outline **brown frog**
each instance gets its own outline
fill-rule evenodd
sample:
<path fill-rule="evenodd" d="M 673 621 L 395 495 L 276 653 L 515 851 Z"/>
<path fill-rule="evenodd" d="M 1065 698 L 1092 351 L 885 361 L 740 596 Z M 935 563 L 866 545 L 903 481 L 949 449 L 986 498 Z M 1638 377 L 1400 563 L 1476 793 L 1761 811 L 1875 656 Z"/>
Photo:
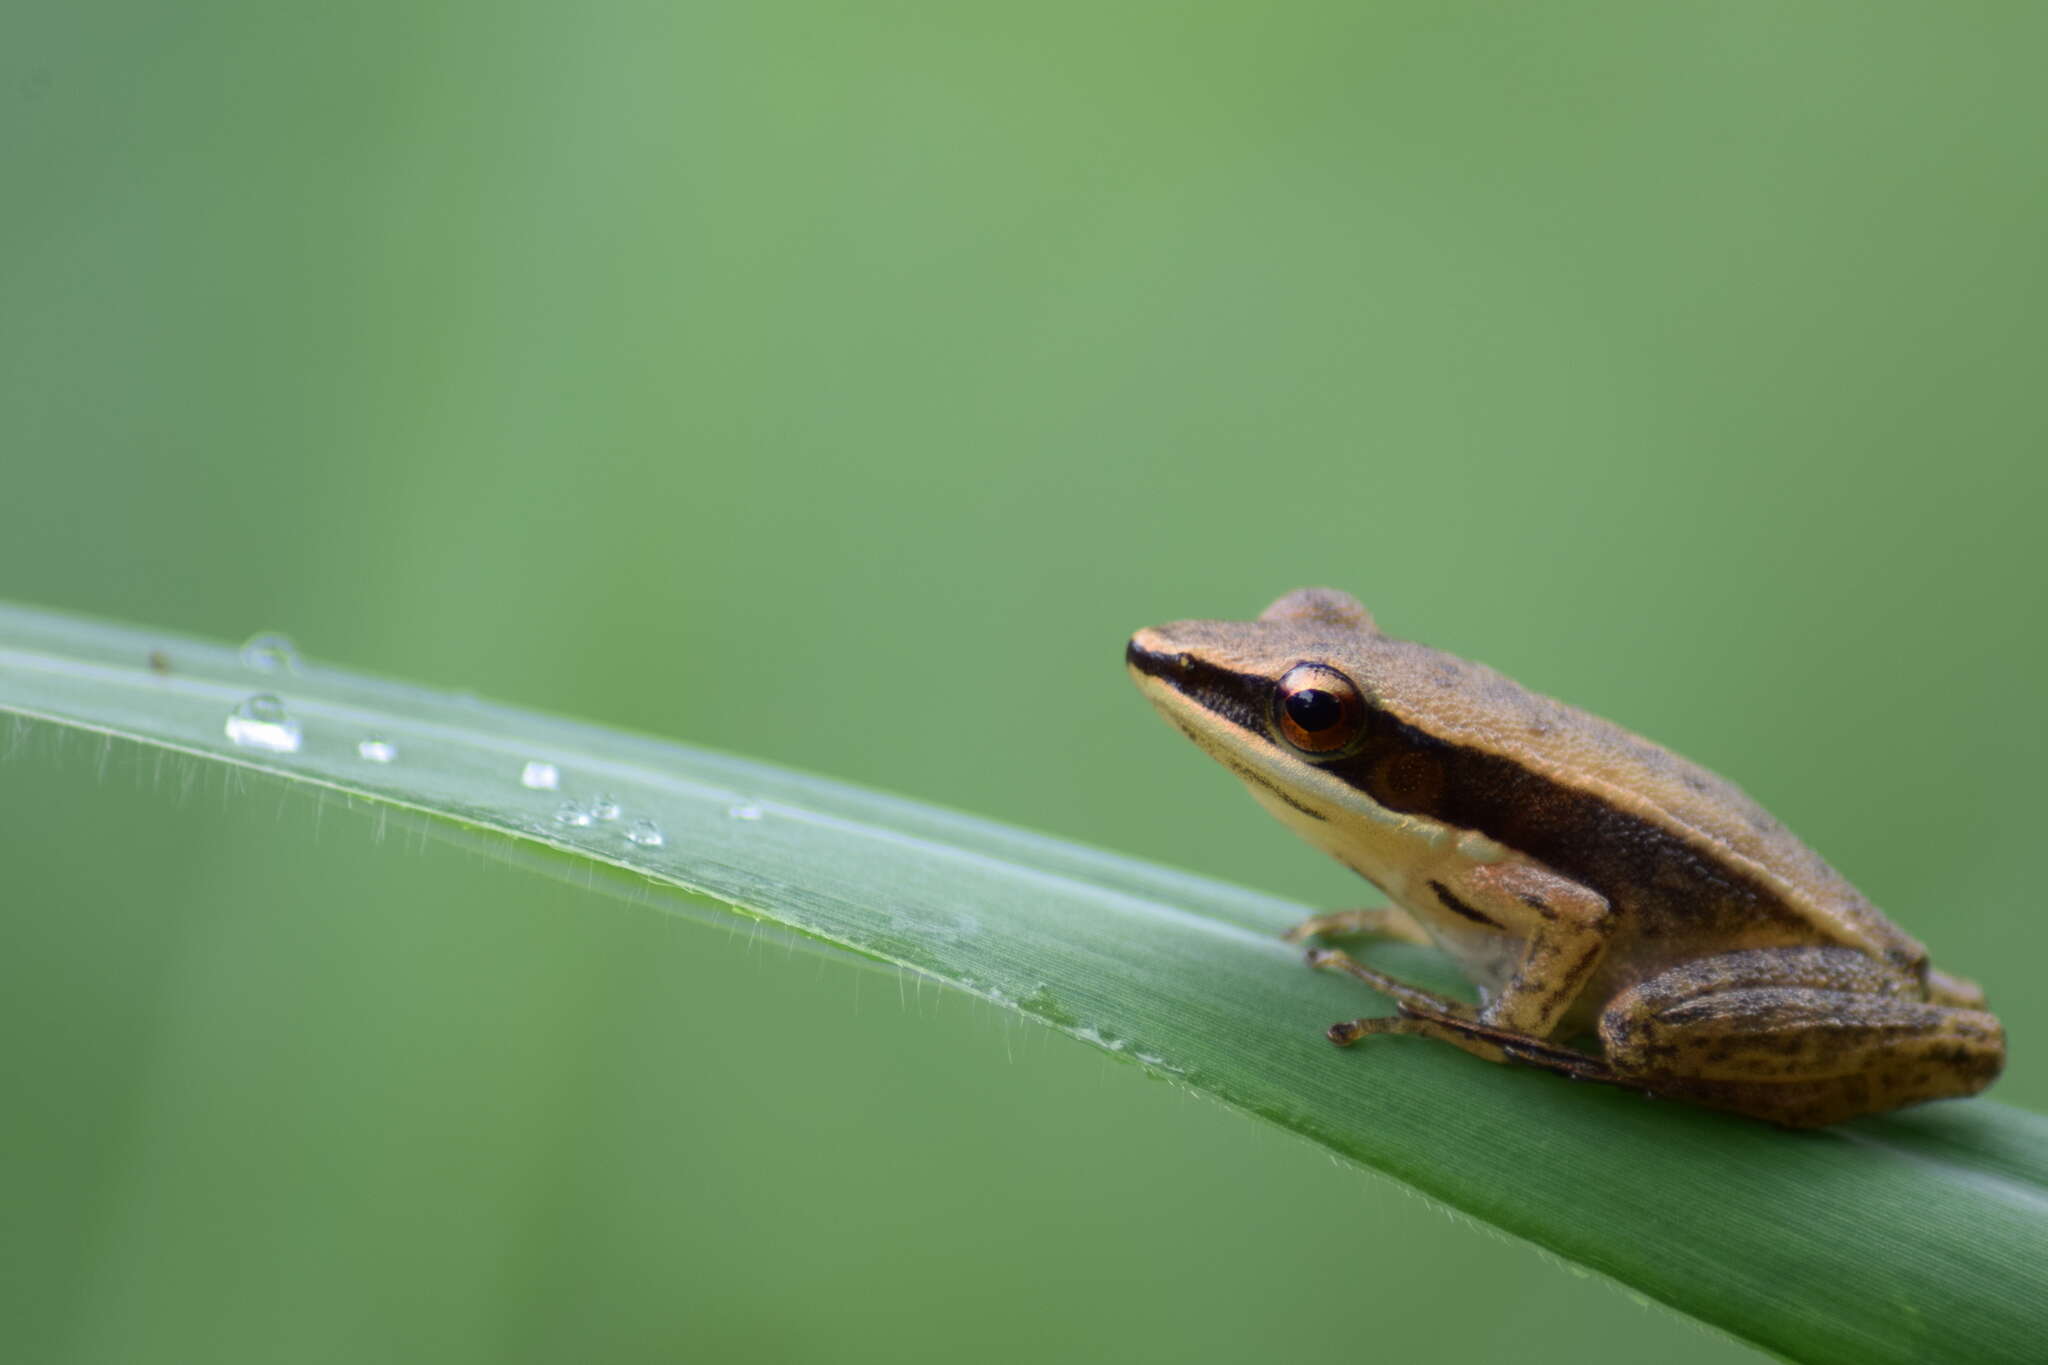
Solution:
<path fill-rule="evenodd" d="M 1237 775 L 1272 814 L 1383 890 L 1393 905 L 1314 917 L 1290 936 L 1377 934 L 1435 946 L 1452 956 L 1479 990 L 1480 1008 L 1400 982 L 1332 947 L 1313 948 L 1310 964 L 1344 971 L 1394 999 L 1400 1012 L 1331 1026 L 1336 1044 L 1390 1032 L 1435 1038 L 1490 1061 L 1517 1062 L 1804 1128 L 1984 1089 L 2004 1065 L 2004 1032 L 1975 984 L 1932 969 L 1924 948 L 1732 783 L 1611 723 L 1529 691 L 1487 667 L 1381 633 L 1359 602 L 1331 589 L 1302 589 L 1280 598 L 1254 622 L 1184 621 L 1137 632 L 1126 650 L 1131 676 L 1164 716 Z M 1597 1035 L 1598 1054 L 1569 1044 Z"/>

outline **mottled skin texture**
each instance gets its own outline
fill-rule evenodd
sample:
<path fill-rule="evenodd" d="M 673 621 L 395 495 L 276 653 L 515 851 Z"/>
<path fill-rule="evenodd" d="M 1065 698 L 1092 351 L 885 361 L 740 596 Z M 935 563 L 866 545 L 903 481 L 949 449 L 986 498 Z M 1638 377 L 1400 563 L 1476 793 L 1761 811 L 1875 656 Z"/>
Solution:
<path fill-rule="evenodd" d="M 1311 963 L 1347 971 L 1395 998 L 1401 1014 L 1334 1025 L 1335 1042 L 1395 1031 L 1437 1038 L 1493 1061 L 1516 1061 L 1803 1127 L 1983 1089 L 2003 1067 L 2003 1032 L 1974 985 L 1931 970 L 1925 950 L 1735 785 L 1613 724 L 1527 690 L 1485 666 L 1380 634 L 1361 605 L 1339 592 L 1310 588 L 1283 597 L 1255 622 L 1186 621 L 1138 632 L 1126 653 L 1133 679 L 1168 719 L 1236 774 L 1273 815 L 1386 891 L 1393 907 L 1318 917 L 1296 934 L 1374 933 L 1436 944 L 1458 961 L 1486 1001 L 1478 1010 L 1395 981 L 1333 949 L 1312 951 Z M 1346 698 L 1342 719 L 1326 699 L 1316 735 L 1283 724 L 1284 702 L 1305 688 Z M 1597 1032 L 1600 1056 L 1562 1045 Z M 1328 753 L 1300 747 L 1343 740 Z"/>

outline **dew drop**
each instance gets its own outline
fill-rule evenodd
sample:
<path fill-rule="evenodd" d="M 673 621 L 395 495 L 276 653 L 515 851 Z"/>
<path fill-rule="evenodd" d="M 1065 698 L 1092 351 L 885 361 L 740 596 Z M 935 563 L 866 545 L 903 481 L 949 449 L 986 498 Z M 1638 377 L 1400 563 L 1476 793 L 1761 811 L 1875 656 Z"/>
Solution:
<path fill-rule="evenodd" d="M 240 659 L 244 666 L 254 671 L 265 673 L 295 673 L 299 671 L 300 659 L 296 646 L 287 636 L 275 633 L 260 633 L 251 637 L 240 647 Z"/>
<path fill-rule="evenodd" d="M 661 830 L 653 821 L 643 819 L 634 821 L 625 832 L 626 839 L 636 845 L 649 848 L 660 847 L 665 843 L 665 836 Z"/>
<path fill-rule="evenodd" d="M 596 820 L 613 821 L 621 816 L 621 807 L 616 798 L 608 794 L 601 794 L 591 799 L 589 810 Z"/>
<path fill-rule="evenodd" d="M 554 790 L 558 788 L 560 779 L 559 769 L 554 764 L 537 761 L 530 761 L 525 764 L 520 777 L 521 784 L 527 788 L 537 790 Z"/>
<path fill-rule="evenodd" d="M 589 809 L 572 801 L 563 803 L 555 812 L 554 819 L 559 823 L 575 827 L 587 827 L 593 823 L 593 815 Z"/>
<path fill-rule="evenodd" d="M 388 764 L 395 760 L 398 752 L 396 746 L 388 740 L 375 736 L 362 739 L 357 746 L 357 751 L 360 757 L 373 763 Z"/>
<path fill-rule="evenodd" d="M 728 811 L 729 817 L 737 820 L 756 821 L 762 819 L 764 813 L 762 807 L 755 803 L 747 802 L 731 806 Z"/>
<path fill-rule="evenodd" d="M 283 753 L 296 753 L 300 747 L 301 731 L 298 722 L 288 715 L 282 701 L 273 694 L 255 694 L 245 699 L 228 716 L 225 725 L 225 735 L 238 746 Z"/>

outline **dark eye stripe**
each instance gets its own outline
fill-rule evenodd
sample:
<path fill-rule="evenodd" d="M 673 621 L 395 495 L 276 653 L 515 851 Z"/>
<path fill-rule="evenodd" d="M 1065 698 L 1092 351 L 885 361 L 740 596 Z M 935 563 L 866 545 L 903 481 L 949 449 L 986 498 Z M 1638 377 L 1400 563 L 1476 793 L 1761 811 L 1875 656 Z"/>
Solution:
<path fill-rule="evenodd" d="M 1224 725 L 1253 735 L 1317 765 L 1325 775 L 1391 811 L 1426 816 L 1459 829 L 1471 829 L 1536 859 L 1562 875 L 1596 886 L 1629 885 L 1686 917 L 1715 916 L 1717 922 L 1745 930 L 1763 922 L 1803 932 L 1805 923 L 1775 888 L 1732 867 L 1706 840 L 1529 769 L 1512 757 L 1470 742 L 1453 742 L 1420 728 L 1379 700 L 1364 701 L 1366 735 L 1352 748 L 1326 753 L 1300 749 L 1282 730 L 1283 707 L 1272 674 L 1237 670 L 1198 658 L 1187 671 L 1145 670 L 1169 677 L 1174 689 Z M 1426 753 L 1436 761 L 1434 781 L 1401 781 L 1389 790 L 1385 779 L 1411 775 L 1383 765 L 1389 752 Z"/>

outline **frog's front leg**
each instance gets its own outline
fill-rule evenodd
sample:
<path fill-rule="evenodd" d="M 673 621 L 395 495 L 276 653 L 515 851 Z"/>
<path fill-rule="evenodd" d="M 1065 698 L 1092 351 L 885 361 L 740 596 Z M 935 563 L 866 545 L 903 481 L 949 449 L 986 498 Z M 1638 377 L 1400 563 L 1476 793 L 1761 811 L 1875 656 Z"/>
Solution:
<path fill-rule="evenodd" d="M 1591 978 L 1607 948 L 1614 918 L 1606 898 L 1577 883 L 1531 863 L 1475 865 L 1426 884 L 1430 894 L 1451 914 L 1523 945 L 1513 970 L 1487 1005 L 1476 1014 L 1468 1007 L 1402 983 L 1333 951 L 1311 952 L 1310 965 L 1338 967 L 1395 999 L 1405 1010 L 1401 1017 L 1347 1021 L 1329 1029 L 1331 1040 L 1344 1045 L 1373 1033 L 1402 1033 L 1435 1037 L 1489 1060 L 1536 1059 L 1500 1050 L 1503 1040 L 1540 1044 L 1554 1033 Z"/>
<path fill-rule="evenodd" d="M 1972 1094 L 1989 1085 L 2003 1067 L 2005 1038 L 1997 1018 L 1981 1010 L 1927 1000 L 1923 988 L 1861 953 L 1841 948 L 1784 948 L 1733 952 L 1678 965 L 1624 992 L 1608 1004 L 1599 1024 L 1606 1060 L 1620 1084 L 1793 1127 L 1815 1127 L 1923 1101 Z"/>
<path fill-rule="evenodd" d="M 1339 949 L 1312 948 L 1305 959 L 1312 968 L 1330 967 L 1340 970 L 1396 1001 L 1404 1013 L 1395 1017 L 1354 1020 L 1330 1026 L 1328 1037 L 1343 1046 L 1371 1032 L 1429 1032 L 1422 1028 L 1408 1026 L 1416 1019 L 1432 1019 L 1474 1023 L 1478 1021 L 1472 1006 L 1399 980 L 1359 961 Z"/>
<path fill-rule="evenodd" d="M 1433 882 L 1430 889 L 1447 902 L 1455 895 L 1458 909 L 1480 912 L 1526 945 L 1511 975 L 1481 1013 L 1480 1021 L 1494 1028 L 1541 1040 L 1551 1037 L 1587 985 L 1606 952 L 1616 918 L 1606 898 L 1586 886 L 1531 863 L 1502 863 L 1469 867 L 1449 886 Z"/>

